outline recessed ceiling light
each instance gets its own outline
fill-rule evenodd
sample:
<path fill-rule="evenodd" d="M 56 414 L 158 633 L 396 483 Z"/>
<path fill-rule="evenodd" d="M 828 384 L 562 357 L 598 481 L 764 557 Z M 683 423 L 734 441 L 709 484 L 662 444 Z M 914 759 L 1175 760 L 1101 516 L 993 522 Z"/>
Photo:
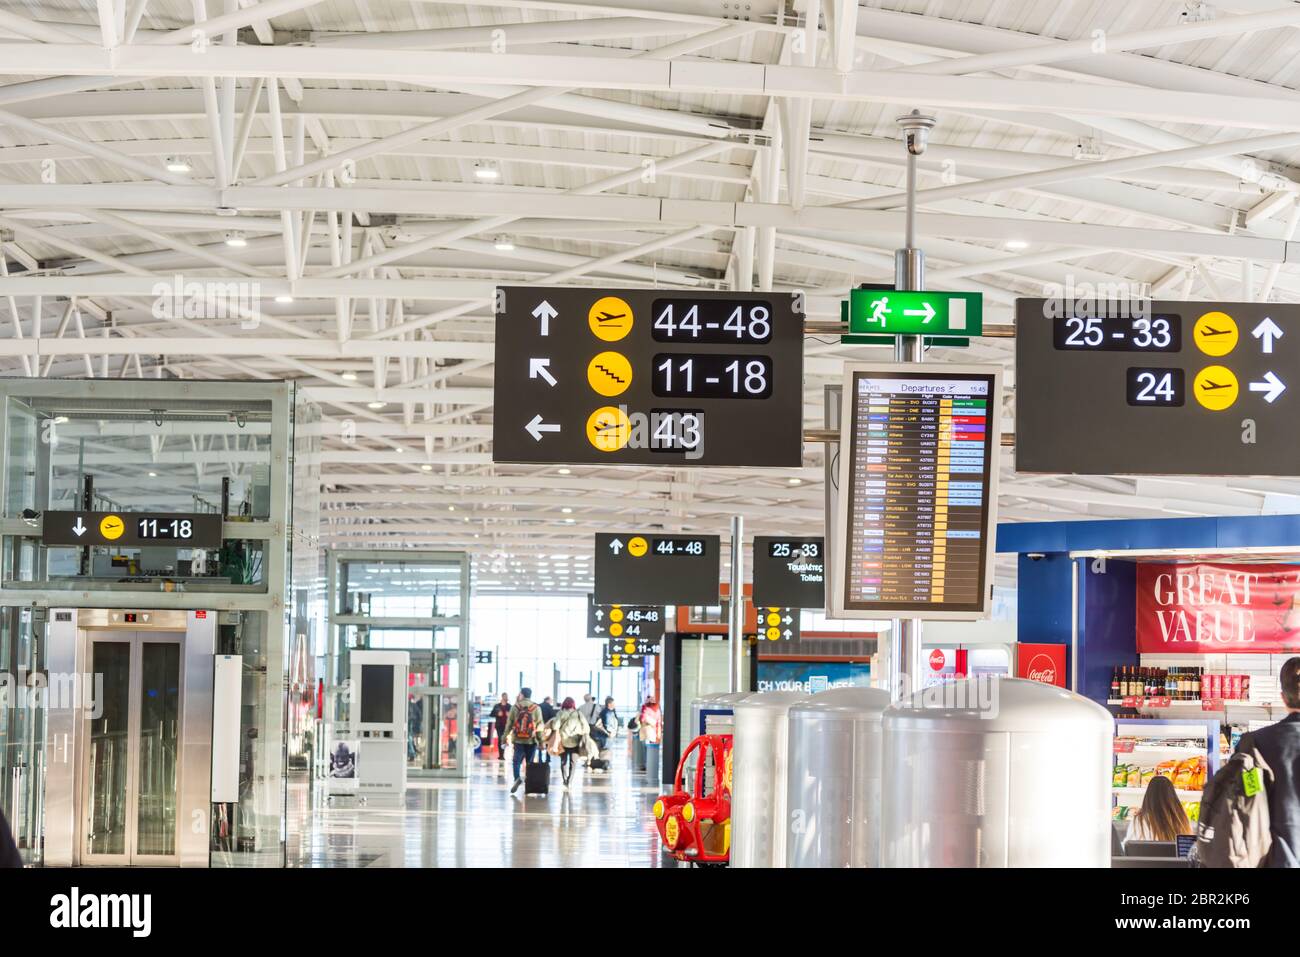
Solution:
<path fill-rule="evenodd" d="M 1005 241 L 1005 248 L 1009 250 L 1016 251 L 1026 249 L 1029 245 L 1027 241 L 1021 240 L 1014 239 Z"/>
<path fill-rule="evenodd" d="M 509 236 L 501 235 L 494 238 L 494 248 L 498 251 L 507 252 L 512 251 L 516 248 L 515 245 Z"/>
<path fill-rule="evenodd" d="M 447 508 L 448 511 L 455 511 L 455 506 L 453 505 L 448 505 Z"/>
<path fill-rule="evenodd" d="M 157 473 L 152 471 L 148 472 L 148 474 L 149 478 L 153 478 L 157 477 Z"/>
<path fill-rule="evenodd" d="M 169 172 L 178 173 L 186 173 L 191 172 L 192 166 L 186 157 L 178 156 L 168 156 L 165 162 L 165 167 Z"/>
<path fill-rule="evenodd" d="M 576 520 L 572 518 L 567 518 L 566 520 L 565 518 L 565 523 L 569 524 L 573 524 L 577 521 Z"/>
<path fill-rule="evenodd" d="M 494 161 L 482 161 L 475 164 L 474 173 L 475 177 L 482 180 L 495 180 L 499 178 L 500 174 L 499 169 Z"/>
<path fill-rule="evenodd" d="M 420 466 L 423 471 L 432 471 L 433 466 L 427 463 Z"/>
<path fill-rule="evenodd" d="M 285 304 L 294 303 L 294 296 L 287 294 L 282 294 L 275 296 L 274 301 L 278 303 Z"/>
<path fill-rule="evenodd" d="M 571 469 L 567 468 L 561 468 L 558 470 L 558 474 L 563 475 L 567 475 L 571 474 Z"/>
<path fill-rule="evenodd" d="M 802 479 L 797 477 L 792 477 L 788 479 L 788 484 L 793 485 L 798 485 L 802 483 Z"/>
<path fill-rule="evenodd" d="M 573 510 L 571 507 L 564 507 L 561 511 L 565 514 L 571 514 Z"/>
<path fill-rule="evenodd" d="M 69 417 L 62 415 L 55 417 L 53 421 L 56 425 L 65 424 L 69 421 Z"/>
<path fill-rule="evenodd" d="M 225 244 L 230 247 L 239 248 L 247 247 L 247 241 L 242 232 L 232 231 L 225 234 Z"/>
<path fill-rule="evenodd" d="M 382 409 L 386 407 L 387 403 L 383 401 L 374 401 L 367 403 L 367 407 L 373 410 Z"/>
<path fill-rule="evenodd" d="M 350 372 L 345 372 L 341 374 L 341 378 L 346 381 L 356 381 L 358 377 L 356 373 Z"/>

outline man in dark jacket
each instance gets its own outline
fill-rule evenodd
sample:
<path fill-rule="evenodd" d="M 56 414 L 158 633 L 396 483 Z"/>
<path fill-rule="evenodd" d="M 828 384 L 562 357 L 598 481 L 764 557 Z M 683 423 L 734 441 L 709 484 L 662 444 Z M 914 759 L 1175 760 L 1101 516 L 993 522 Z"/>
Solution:
<path fill-rule="evenodd" d="M 1269 810 L 1272 842 L 1267 866 L 1281 868 L 1300 868 L 1300 657 L 1292 657 L 1284 663 L 1279 675 L 1282 699 L 1288 713 L 1284 719 L 1270 726 L 1251 733 L 1249 737 L 1272 772 L 1272 778 L 1268 788 Z"/>
<path fill-rule="evenodd" d="M 22 861 L 3 813 L 0 810 L 0 868 L 22 868 Z"/>

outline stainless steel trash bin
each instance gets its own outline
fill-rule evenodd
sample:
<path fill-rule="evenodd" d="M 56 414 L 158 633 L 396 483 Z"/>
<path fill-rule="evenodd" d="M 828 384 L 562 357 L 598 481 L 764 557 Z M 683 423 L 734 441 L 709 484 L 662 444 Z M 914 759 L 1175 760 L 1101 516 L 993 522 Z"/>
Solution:
<path fill-rule="evenodd" d="M 789 710 L 785 863 L 790 868 L 879 867 L 879 845 L 883 711 L 891 704 L 888 691 L 862 687 L 844 687 L 827 690 L 793 705 Z"/>
<path fill-rule="evenodd" d="M 1111 860 L 1110 822 L 1113 721 L 1106 709 L 1071 691 L 1029 680 L 979 677 L 916 692 L 884 712 L 882 863 L 894 867 L 1108 867 Z"/>
<path fill-rule="evenodd" d="M 809 696 L 801 692 L 782 691 L 752 694 L 734 703 L 732 806 L 731 810 L 732 836 L 730 863 L 732 867 L 785 867 L 785 823 L 788 713 L 792 705 L 807 700 Z"/>

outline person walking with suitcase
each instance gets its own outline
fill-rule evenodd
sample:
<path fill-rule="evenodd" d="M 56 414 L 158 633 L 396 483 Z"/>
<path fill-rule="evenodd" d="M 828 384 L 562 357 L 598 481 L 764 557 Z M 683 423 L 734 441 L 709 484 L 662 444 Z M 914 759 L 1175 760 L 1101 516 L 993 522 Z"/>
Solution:
<path fill-rule="evenodd" d="M 514 781 L 509 793 L 515 793 L 523 783 L 521 767 L 526 764 L 531 764 L 538 749 L 543 744 L 544 724 L 541 708 L 531 700 L 531 689 L 526 687 L 521 689 L 520 693 L 508 716 L 509 737 L 514 747 L 512 761 Z"/>
<path fill-rule="evenodd" d="M 603 705 L 597 713 L 594 721 L 591 722 L 591 735 L 598 751 L 597 757 L 592 759 L 589 766 L 592 770 L 609 771 L 609 741 L 617 735 L 620 724 L 613 697 L 606 697 Z"/>
<path fill-rule="evenodd" d="M 502 693 L 500 701 L 491 709 L 490 716 L 494 720 L 497 742 L 497 755 L 498 761 L 504 761 L 504 755 L 507 736 L 510 726 L 509 718 L 511 710 L 508 694 Z"/>

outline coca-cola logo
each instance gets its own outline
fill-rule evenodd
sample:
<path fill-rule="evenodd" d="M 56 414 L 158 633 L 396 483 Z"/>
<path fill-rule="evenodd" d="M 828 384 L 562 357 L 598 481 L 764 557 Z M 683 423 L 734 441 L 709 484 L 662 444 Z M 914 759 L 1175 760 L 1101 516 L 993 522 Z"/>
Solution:
<path fill-rule="evenodd" d="M 1053 685 L 1057 684 L 1057 670 L 1055 662 L 1047 654 L 1038 653 L 1031 659 L 1026 669 L 1025 677 L 1031 680 Z"/>
<path fill-rule="evenodd" d="M 933 649 L 929 658 L 930 667 L 935 671 L 940 671 L 945 667 L 946 659 L 944 652 L 940 649 Z"/>

